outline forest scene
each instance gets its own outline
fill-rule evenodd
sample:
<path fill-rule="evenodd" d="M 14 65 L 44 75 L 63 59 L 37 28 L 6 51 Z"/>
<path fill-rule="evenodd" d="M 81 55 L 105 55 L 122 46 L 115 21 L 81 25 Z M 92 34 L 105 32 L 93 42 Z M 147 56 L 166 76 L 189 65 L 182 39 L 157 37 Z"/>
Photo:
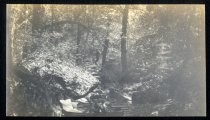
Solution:
<path fill-rule="evenodd" d="M 128 116 L 206 116 L 206 69 L 205 46 L 205 5 L 163 5 L 159 4 L 153 5 L 93 5 L 89 4 L 85 5 L 57 4 L 8 4 L 7 9 L 7 88 L 6 112 L 7 116 L 62 116 L 66 117 L 71 116 Z"/>

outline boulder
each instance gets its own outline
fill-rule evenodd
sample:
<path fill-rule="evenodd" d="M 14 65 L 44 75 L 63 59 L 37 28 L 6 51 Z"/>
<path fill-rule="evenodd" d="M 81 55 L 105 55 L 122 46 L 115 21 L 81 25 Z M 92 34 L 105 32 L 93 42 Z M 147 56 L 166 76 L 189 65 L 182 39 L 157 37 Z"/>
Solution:
<path fill-rule="evenodd" d="M 56 58 L 52 59 L 48 58 L 41 58 L 40 59 L 30 60 L 32 61 L 26 60 L 28 61 L 23 62 L 22 67 L 28 71 L 33 75 L 35 74 L 39 76 L 44 79 L 46 83 L 47 82 L 51 80 L 51 83 L 57 83 L 59 84 L 53 86 L 55 87 L 59 87 L 59 85 L 61 86 L 60 88 L 64 90 L 71 91 L 71 93 L 73 93 L 77 96 L 81 96 L 86 94 L 87 93 L 99 83 L 99 80 L 89 72 L 80 67 L 78 67 L 74 65 L 69 62 L 62 61 Z"/>

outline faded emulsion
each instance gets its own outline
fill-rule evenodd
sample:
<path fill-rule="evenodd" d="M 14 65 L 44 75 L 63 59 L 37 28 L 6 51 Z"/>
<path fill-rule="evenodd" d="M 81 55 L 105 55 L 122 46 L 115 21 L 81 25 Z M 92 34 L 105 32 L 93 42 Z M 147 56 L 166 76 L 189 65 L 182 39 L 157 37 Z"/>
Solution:
<path fill-rule="evenodd" d="M 6 115 L 11 116 L 111 116 L 206 116 L 206 76 L 205 45 L 205 5 L 163 5 L 159 4 L 153 5 L 79 5 L 29 4 L 7 4 L 7 79 Z"/>

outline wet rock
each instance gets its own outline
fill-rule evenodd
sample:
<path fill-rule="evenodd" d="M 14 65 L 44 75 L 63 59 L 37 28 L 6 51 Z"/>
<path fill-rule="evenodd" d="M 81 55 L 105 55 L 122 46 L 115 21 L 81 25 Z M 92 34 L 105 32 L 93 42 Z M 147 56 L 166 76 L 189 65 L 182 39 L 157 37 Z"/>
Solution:
<path fill-rule="evenodd" d="M 65 110 L 67 112 L 78 113 L 82 113 L 82 111 L 78 110 L 77 107 L 78 102 L 74 102 L 70 100 L 72 99 L 68 99 L 64 100 L 60 100 L 60 102 L 62 105 L 63 110 Z"/>

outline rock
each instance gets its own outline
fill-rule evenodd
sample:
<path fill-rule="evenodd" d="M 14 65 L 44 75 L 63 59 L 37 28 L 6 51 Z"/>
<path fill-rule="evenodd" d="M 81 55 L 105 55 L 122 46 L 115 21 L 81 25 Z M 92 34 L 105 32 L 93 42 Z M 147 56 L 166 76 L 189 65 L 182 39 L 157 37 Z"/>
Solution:
<path fill-rule="evenodd" d="M 88 100 L 85 98 L 81 98 L 76 100 L 78 102 L 84 103 L 88 103 Z"/>
<path fill-rule="evenodd" d="M 121 95 L 129 101 L 133 100 L 132 99 L 128 94 L 124 93 Z"/>
<path fill-rule="evenodd" d="M 109 95 L 111 99 L 114 99 L 118 101 L 119 102 L 124 102 L 122 103 L 127 102 L 130 100 L 129 96 L 127 96 L 127 95 L 120 92 L 120 91 L 113 88 L 110 88 L 110 90 Z"/>
<path fill-rule="evenodd" d="M 60 100 L 61 105 L 62 103 L 62 108 L 67 112 L 78 113 L 82 113 L 82 111 L 78 110 L 77 107 L 78 102 L 72 102 L 71 99 L 68 99 L 64 100 Z"/>
<path fill-rule="evenodd" d="M 158 116 L 159 111 L 158 113 L 158 111 L 154 111 L 150 114 L 153 116 Z"/>
<path fill-rule="evenodd" d="M 28 73 L 32 74 L 32 75 L 36 74 L 42 78 L 46 78 L 46 76 L 56 76 L 54 77 L 50 77 L 48 78 L 52 78 L 56 81 L 57 78 L 59 78 L 59 84 L 62 83 L 61 87 L 66 87 L 62 89 L 70 91 L 73 93 L 75 93 L 76 96 L 81 96 L 86 94 L 92 88 L 97 84 L 99 83 L 99 80 L 89 72 L 83 68 L 74 66 L 72 63 L 63 61 L 61 63 L 61 60 L 59 58 L 53 57 L 53 61 L 49 61 L 49 59 L 50 58 L 41 56 L 40 58 L 38 57 L 34 60 L 29 61 L 25 61 L 22 65 L 22 67 L 28 71 Z M 36 69 L 36 73 L 32 72 L 35 68 Z"/>

